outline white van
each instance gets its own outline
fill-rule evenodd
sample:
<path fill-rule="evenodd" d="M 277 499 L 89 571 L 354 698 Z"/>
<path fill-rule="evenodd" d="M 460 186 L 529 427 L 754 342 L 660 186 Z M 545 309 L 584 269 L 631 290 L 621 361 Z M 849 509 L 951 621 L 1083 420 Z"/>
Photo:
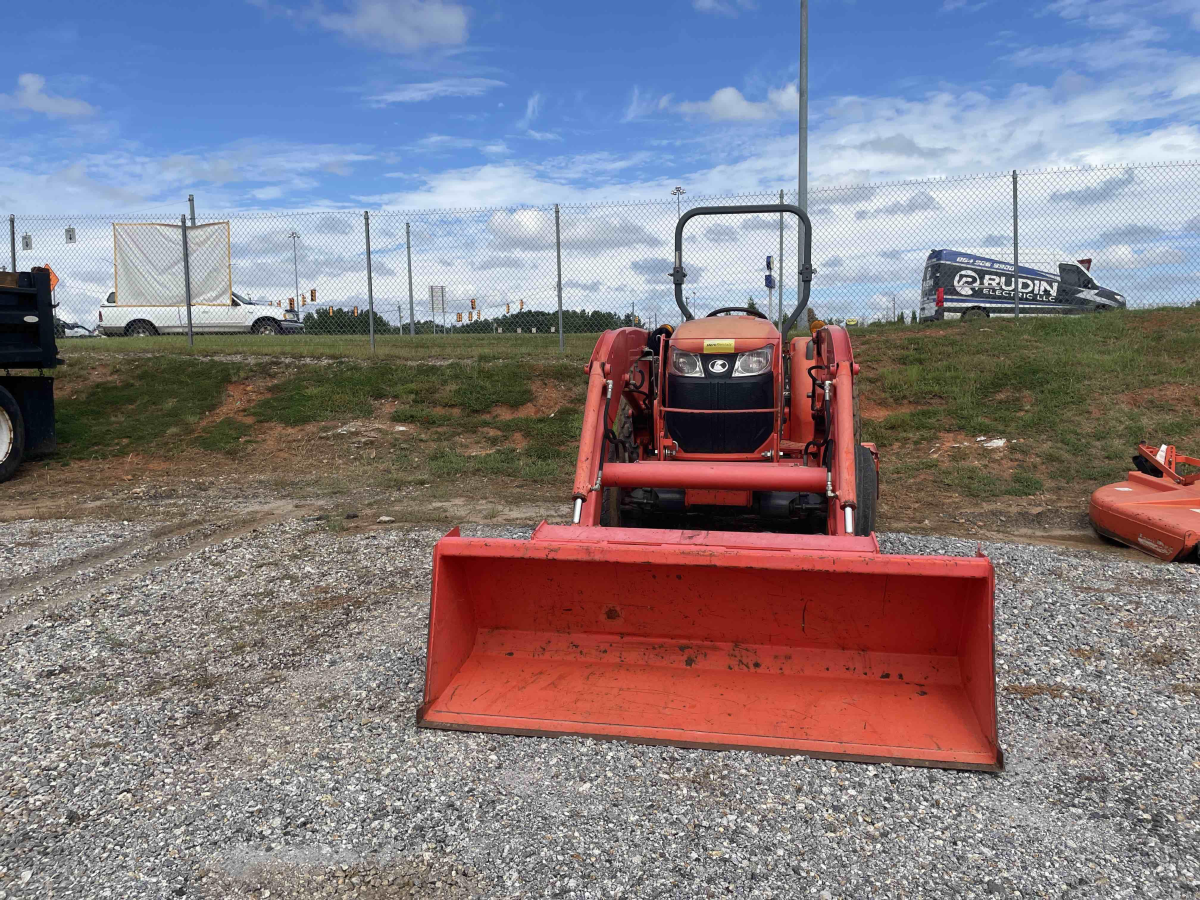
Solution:
<path fill-rule="evenodd" d="M 304 331 L 295 311 L 252 301 L 234 291 L 230 305 L 192 305 L 192 327 L 194 333 L 247 333 L 263 335 L 296 334 Z M 161 334 L 187 334 L 187 311 L 184 305 L 160 306 L 128 306 L 117 303 L 116 294 L 111 292 L 98 310 L 98 333 L 109 336 L 151 336 Z"/>

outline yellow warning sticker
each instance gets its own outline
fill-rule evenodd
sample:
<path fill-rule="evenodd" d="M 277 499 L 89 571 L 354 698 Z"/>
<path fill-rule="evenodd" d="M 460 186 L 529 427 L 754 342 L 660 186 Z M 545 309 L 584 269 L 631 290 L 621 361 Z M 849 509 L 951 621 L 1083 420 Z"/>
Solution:
<path fill-rule="evenodd" d="M 735 341 L 731 339 L 721 339 L 717 340 L 705 340 L 703 343 L 703 352 L 707 354 L 710 353 L 730 353 L 734 352 Z"/>

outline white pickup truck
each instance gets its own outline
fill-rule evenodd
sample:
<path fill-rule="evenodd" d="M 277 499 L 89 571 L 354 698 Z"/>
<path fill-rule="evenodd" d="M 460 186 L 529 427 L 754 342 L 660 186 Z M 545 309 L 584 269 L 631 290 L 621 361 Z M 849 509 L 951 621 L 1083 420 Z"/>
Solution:
<path fill-rule="evenodd" d="M 296 334 L 304 331 L 296 312 L 278 307 L 254 302 L 234 292 L 230 305 L 192 305 L 192 327 L 194 333 L 247 333 L 263 335 Z M 98 332 L 107 336 L 151 336 L 161 334 L 187 334 L 187 311 L 183 305 L 163 306 L 130 306 L 117 303 L 115 293 L 110 293 L 98 311 Z"/>

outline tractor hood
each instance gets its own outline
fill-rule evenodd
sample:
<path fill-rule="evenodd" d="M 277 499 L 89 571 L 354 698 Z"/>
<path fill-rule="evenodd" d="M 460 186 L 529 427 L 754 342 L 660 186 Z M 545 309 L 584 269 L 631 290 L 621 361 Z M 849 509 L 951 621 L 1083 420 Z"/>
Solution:
<path fill-rule="evenodd" d="M 684 321 L 671 336 L 671 345 L 679 349 L 696 353 L 730 353 L 754 350 L 779 339 L 779 333 L 775 326 L 768 320 L 752 316 L 715 316 Z"/>

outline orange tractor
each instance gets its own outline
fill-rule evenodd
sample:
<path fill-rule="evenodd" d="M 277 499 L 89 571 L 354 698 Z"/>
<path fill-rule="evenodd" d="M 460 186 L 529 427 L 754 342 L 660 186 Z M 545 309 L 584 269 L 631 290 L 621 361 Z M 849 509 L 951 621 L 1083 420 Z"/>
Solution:
<path fill-rule="evenodd" d="M 417 724 L 436 728 L 532 735 L 575 735 L 721 749 L 748 749 L 858 760 L 998 771 L 1004 766 L 996 722 L 993 627 L 994 575 L 988 558 L 884 555 L 873 532 L 878 488 L 876 449 L 860 441 L 855 400 L 856 365 L 846 331 L 831 325 L 788 339 L 809 298 L 811 223 L 798 206 L 770 205 L 693 208 L 677 221 L 672 279 L 684 322 L 676 329 L 620 329 L 603 333 L 587 367 L 589 382 L 574 486 L 572 525 L 539 525 L 530 540 L 466 538 L 453 529 L 435 548 L 425 687 Z M 683 230 L 698 215 L 791 213 L 805 228 L 800 301 L 780 330 L 753 309 L 723 308 L 697 320 L 684 302 Z"/>

